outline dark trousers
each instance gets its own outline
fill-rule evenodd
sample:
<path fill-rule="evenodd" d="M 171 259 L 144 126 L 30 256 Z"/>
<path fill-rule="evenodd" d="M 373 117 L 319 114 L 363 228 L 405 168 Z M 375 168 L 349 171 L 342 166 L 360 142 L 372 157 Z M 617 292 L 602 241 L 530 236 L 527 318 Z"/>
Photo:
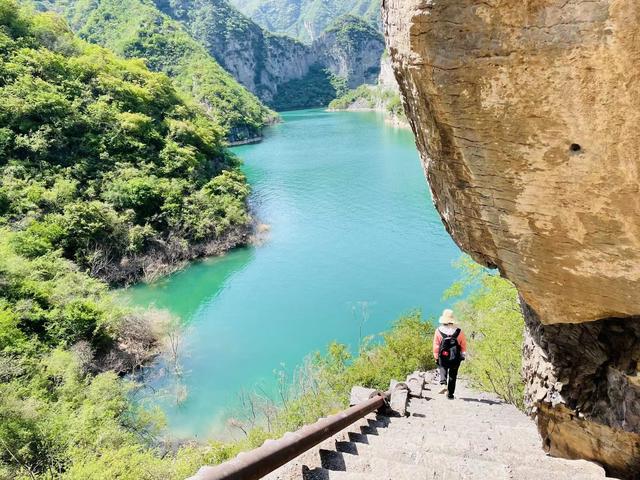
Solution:
<path fill-rule="evenodd" d="M 447 385 L 449 395 L 454 395 L 455 392 L 457 376 L 460 364 L 458 363 L 448 367 L 442 366 L 439 362 L 440 382 L 443 385 Z"/>

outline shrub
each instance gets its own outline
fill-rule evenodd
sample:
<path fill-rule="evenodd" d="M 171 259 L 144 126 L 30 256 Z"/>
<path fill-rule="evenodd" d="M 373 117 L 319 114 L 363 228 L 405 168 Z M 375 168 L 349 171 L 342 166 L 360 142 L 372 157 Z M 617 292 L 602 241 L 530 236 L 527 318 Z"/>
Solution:
<path fill-rule="evenodd" d="M 9 0 L 0 0 L 1 10 L 12 13 L 0 17 L 0 63 L 0 197 L 0 223 L 25 232 L 15 238 L 17 252 L 32 258 L 58 249 L 92 274 L 116 283 L 130 281 L 143 273 L 135 262 L 127 262 L 127 255 L 174 259 L 160 250 L 171 241 L 186 244 L 183 257 L 191 253 L 189 242 L 216 240 L 235 228 L 243 228 L 249 220 L 246 205 L 246 179 L 237 171 L 238 161 L 224 149 L 224 131 L 209 115 L 184 98 L 165 75 L 150 72 L 140 60 L 122 60 L 105 50 L 76 39 L 62 20 L 51 14 L 38 14 Z M 259 113 L 250 123 L 257 129 L 266 110 L 256 103 Z M 223 194 L 216 191 L 229 186 Z"/>
<path fill-rule="evenodd" d="M 465 368 L 473 383 L 482 390 L 494 392 L 506 401 L 515 405 L 520 409 L 524 409 L 524 385 L 521 372 L 524 320 L 519 306 L 517 290 L 509 281 L 487 271 L 467 257 L 463 257 L 458 265 L 462 273 L 462 279 L 455 283 L 447 293 L 448 298 L 466 296 L 455 308 L 469 340 L 468 350 L 470 355 Z"/>

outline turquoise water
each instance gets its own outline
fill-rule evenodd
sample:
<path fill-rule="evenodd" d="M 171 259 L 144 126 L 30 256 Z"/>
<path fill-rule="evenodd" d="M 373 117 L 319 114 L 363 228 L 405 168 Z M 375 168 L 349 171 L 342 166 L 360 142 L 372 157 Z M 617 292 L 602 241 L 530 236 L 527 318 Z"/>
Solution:
<path fill-rule="evenodd" d="M 428 316 L 435 316 L 444 306 L 440 296 L 457 276 L 451 264 L 461 254 L 446 232 L 433 207 L 411 132 L 386 126 L 382 117 L 372 113 L 308 110 L 282 114 L 284 122 L 270 129 L 263 143 L 233 149 L 246 162 L 244 167 L 253 189 L 252 203 L 258 218 L 270 227 L 266 240 L 261 246 L 237 250 L 223 257 L 203 261 L 154 284 L 137 286 L 127 293 L 136 305 L 155 305 L 181 317 L 186 329 L 181 349 L 186 400 L 177 407 L 168 377 L 156 378 L 165 366 L 161 358 L 148 378 L 148 386 L 166 395 L 152 397 L 166 412 L 171 432 L 178 437 L 224 435 L 224 424 L 240 393 L 260 387 L 271 393 L 276 382 L 275 370 L 291 371 L 310 353 L 324 348 L 332 339 L 357 346 L 361 329 L 364 335 L 382 332 L 400 315 L 418 307 Z"/>

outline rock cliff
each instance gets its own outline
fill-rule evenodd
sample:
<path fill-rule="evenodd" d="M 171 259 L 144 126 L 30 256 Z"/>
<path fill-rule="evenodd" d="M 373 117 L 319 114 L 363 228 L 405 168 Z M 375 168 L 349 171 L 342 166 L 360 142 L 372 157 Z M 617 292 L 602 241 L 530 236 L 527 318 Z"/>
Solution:
<path fill-rule="evenodd" d="M 153 0 L 161 10 L 183 24 L 194 38 L 204 45 L 216 60 L 242 84 L 266 103 L 276 108 L 298 108 L 325 104 L 337 95 L 332 76 L 341 77 L 350 85 L 375 80 L 379 70 L 380 57 L 384 48 L 384 42 L 380 34 L 370 26 L 362 27 L 356 19 L 342 21 L 338 30 L 321 35 L 317 42 L 309 46 L 289 37 L 269 33 L 233 7 L 225 0 Z M 322 94 L 305 98 L 305 93 L 322 90 Z"/>
<path fill-rule="evenodd" d="M 311 52 L 307 46 L 288 37 L 271 35 L 223 0 L 155 0 L 156 5 L 164 12 L 183 23 L 192 35 L 242 84 L 264 101 L 268 102 L 272 101 L 279 85 L 293 78 L 300 78 L 305 76 L 314 62 Z"/>
<path fill-rule="evenodd" d="M 610 472 L 632 478 L 640 471 L 640 335 L 640 132 L 640 78 L 638 74 L 640 5 L 632 0 L 532 0 L 528 2 L 455 0 L 384 0 L 383 19 L 394 68 L 437 207 L 449 232 L 462 249 L 484 265 L 498 268 L 503 275 L 512 280 L 520 292 L 527 325 L 524 365 L 529 406 L 536 417 L 546 448 L 556 455 L 594 459 L 606 465 Z"/>
<path fill-rule="evenodd" d="M 65 0 L 35 0 L 34 4 L 41 10 L 54 11 L 65 17 L 74 31 L 85 40 L 105 47 L 126 58 L 144 58 L 150 70 L 165 72 L 183 92 L 193 97 L 225 130 L 227 139 L 232 142 L 246 142 L 261 136 L 262 128 L 275 120 L 276 116 L 253 95 L 244 88 L 207 52 L 205 48 L 192 38 L 179 23 L 163 14 L 149 0 L 102 0 L 94 2 L 80 2 Z"/>
<path fill-rule="evenodd" d="M 319 63 L 326 66 L 333 75 L 346 79 L 348 88 L 355 88 L 363 84 L 376 84 L 380 71 L 381 58 L 384 51 L 384 39 L 379 32 L 362 20 L 354 16 L 345 16 L 335 22 L 313 43 L 312 48 Z"/>

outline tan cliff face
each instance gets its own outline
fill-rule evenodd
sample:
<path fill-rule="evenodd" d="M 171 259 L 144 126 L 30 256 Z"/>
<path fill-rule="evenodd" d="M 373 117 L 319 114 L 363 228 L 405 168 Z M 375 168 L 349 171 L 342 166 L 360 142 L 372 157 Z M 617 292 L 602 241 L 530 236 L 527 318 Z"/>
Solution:
<path fill-rule="evenodd" d="M 529 405 L 536 414 L 547 448 L 555 453 L 596 459 L 625 474 L 640 465 L 640 390 L 637 363 L 640 358 L 640 125 L 640 3 L 635 0 L 488 0 L 383 0 L 383 15 L 390 54 L 437 208 L 454 240 L 480 263 L 496 267 L 516 285 L 522 297 L 528 330 L 524 361 Z M 602 439 L 626 439 L 620 453 L 567 439 L 576 430 L 596 432 Z M 566 428 L 559 428 L 559 418 L 568 423 Z"/>
<path fill-rule="evenodd" d="M 435 201 L 454 239 L 480 262 L 495 265 L 518 286 L 521 294 L 546 323 L 571 323 L 640 314 L 640 80 L 638 76 L 640 3 L 633 1 L 559 1 L 386 0 L 386 28 L 392 54 L 428 174 Z"/>

